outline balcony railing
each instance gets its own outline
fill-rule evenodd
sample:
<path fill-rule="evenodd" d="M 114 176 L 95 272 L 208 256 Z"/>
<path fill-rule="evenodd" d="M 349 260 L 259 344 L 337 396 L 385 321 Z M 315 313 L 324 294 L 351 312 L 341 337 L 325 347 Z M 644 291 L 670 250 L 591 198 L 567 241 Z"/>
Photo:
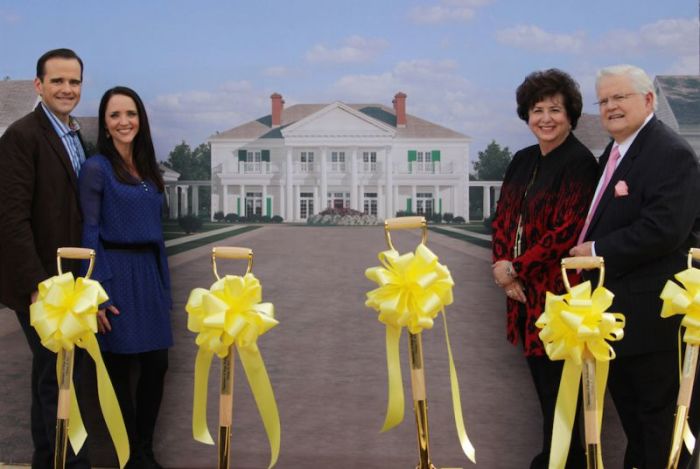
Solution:
<path fill-rule="evenodd" d="M 234 161 L 226 164 L 225 166 L 226 172 L 236 174 L 266 175 L 279 172 L 279 168 L 269 162 L 252 162 Z"/>
<path fill-rule="evenodd" d="M 454 174 L 454 167 L 453 163 L 443 163 L 439 161 L 433 162 L 405 162 L 396 164 L 393 171 L 398 174 L 424 175 L 435 174 Z"/>

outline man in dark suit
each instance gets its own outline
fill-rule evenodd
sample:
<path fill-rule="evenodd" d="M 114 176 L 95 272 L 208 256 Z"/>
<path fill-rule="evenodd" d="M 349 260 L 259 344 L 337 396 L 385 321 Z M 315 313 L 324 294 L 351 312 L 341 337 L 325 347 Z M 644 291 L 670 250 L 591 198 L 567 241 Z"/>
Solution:
<path fill-rule="evenodd" d="M 624 468 L 664 468 L 668 459 L 675 406 L 679 385 L 677 340 L 680 317 L 665 319 L 660 318 L 661 302 L 659 295 L 666 281 L 685 268 L 689 248 L 698 246 L 700 226 L 700 171 L 696 155 L 686 141 L 654 116 L 656 97 L 652 82 L 644 71 L 634 66 L 622 65 L 603 69 L 597 75 L 596 88 L 602 123 L 613 139 L 601 157 L 601 178 L 578 245 L 569 251 L 572 256 L 601 255 L 605 261 L 605 286 L 616 295 L 610 311 L 624 313 L 626 322 L 623 340 L 612 344 L 618 356 L 611 362 L 608 386 L 628 439 Z M 596 274 L 587 273 L 587 277 L 596 282 Z"/>
<path fill-rule="evenodd" d="M 37 300 L 37 284 L 56 274 L 56 249 L 62 246 L 80 246 L 81 216 L 78 201 L 77 175 L 85 156 L 77 125 L 70 115 L 80 99 L 83 67 L 81 59 L 70 49 L 57 49 L 45 53 L 38 61 L 34 84 L 41 101 L 34 111 L 12 124 L 0 138 L 0 253 L 0 301 L 15 311 L 32 352 L 32 387 L 31 428 L 34 447 L 32 467 L 45 469 L 53 466 L 57 398 L 56 355 L 41 345 L 38 335 L 29 322 L 29 305 Z M 67 466 L 73 468 L 90 468 L 84 450 L 76 457 L 69 448 Z"/>

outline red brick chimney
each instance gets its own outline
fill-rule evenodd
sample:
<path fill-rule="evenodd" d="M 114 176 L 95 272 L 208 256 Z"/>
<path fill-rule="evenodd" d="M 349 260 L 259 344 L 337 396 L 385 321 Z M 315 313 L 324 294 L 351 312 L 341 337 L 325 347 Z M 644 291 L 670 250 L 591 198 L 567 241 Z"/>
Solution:
<path fill-rule="evenodd" d="M 407 123 L 406 116 L 406 99 L 407 95 L 402 92 L 398 92 L 395 96 L 393 101 L 392 101 L 394 108 L 396 116 L 396 123 L 397 127 L 401 128 L 405 128 Z"/>
<path fill-rule="evenodd" d="M 273 127 L 279 127 L 281 124 L 281 117 L 284 104 L 283 96 L 277 93 L 274 93 L 270 96 L 271 100 L 271 121 Z"/>

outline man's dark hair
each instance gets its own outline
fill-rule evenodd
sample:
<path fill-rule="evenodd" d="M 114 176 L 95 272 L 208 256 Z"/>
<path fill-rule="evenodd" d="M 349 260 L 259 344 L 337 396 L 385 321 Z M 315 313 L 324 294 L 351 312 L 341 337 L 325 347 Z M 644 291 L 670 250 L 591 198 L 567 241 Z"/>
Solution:
<path fill-rule="evenodd" d="M 55 58 L 70 59 L 74 59 L 79 62 L 81 71 L 81 79 L 82 81 L 83 69 L 83 63 L 81 59 L 73 50 L 64 48 L 51 50 L 45 53 L 38 59 L 36 69 L 36 77 L 43 81 L 45 73 L 45 65 L 48 60 Z"/>
<path fill-rule="evenodd" d="M 516 91 L 517 111 L 518 116 L 527 123 L 529 119 L 529 111 L 539 102 L 558 94 L 562 95 L 566 112 L 572 128 L 575 129 L 582 112 L 582 99 L 578 83 L 568 74 L 558 69 L 555 68 L 543 71 L 537 71 L 528 75 Z"/>

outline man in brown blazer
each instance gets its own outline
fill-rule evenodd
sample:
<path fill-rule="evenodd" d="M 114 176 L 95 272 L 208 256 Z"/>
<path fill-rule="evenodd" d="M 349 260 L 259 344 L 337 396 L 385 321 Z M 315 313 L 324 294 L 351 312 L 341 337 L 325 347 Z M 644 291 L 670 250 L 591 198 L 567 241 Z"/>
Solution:
<path fill-rule="evenodd" d="M 70 115 L 80 100 L 83 66 L 81 59 L 70 49 L 57 49 L 45 53 L 38 61 L 34 84 L 41 101 L 34 111 L 12 124 L 0 138 L 0 257 L 0 301 L 15 311 L 32 351 L 32 384 L 31 427 L 34 449 L 32 468 L 48 468 L 53 466 L 53 457 L 57 400 L 56 355 L 42 346 L 36 331 L 29 325 L 29 305 L 37 299 L 37 284 L 56 274 L 56 249 L 62 246 L 80 246 L 81 216 L 78 201 L 77 175 L 85 156 L 77 124 Z M 69 448 L 67 468 L 90 468 L 84 450 L 76 457 Z"/>

